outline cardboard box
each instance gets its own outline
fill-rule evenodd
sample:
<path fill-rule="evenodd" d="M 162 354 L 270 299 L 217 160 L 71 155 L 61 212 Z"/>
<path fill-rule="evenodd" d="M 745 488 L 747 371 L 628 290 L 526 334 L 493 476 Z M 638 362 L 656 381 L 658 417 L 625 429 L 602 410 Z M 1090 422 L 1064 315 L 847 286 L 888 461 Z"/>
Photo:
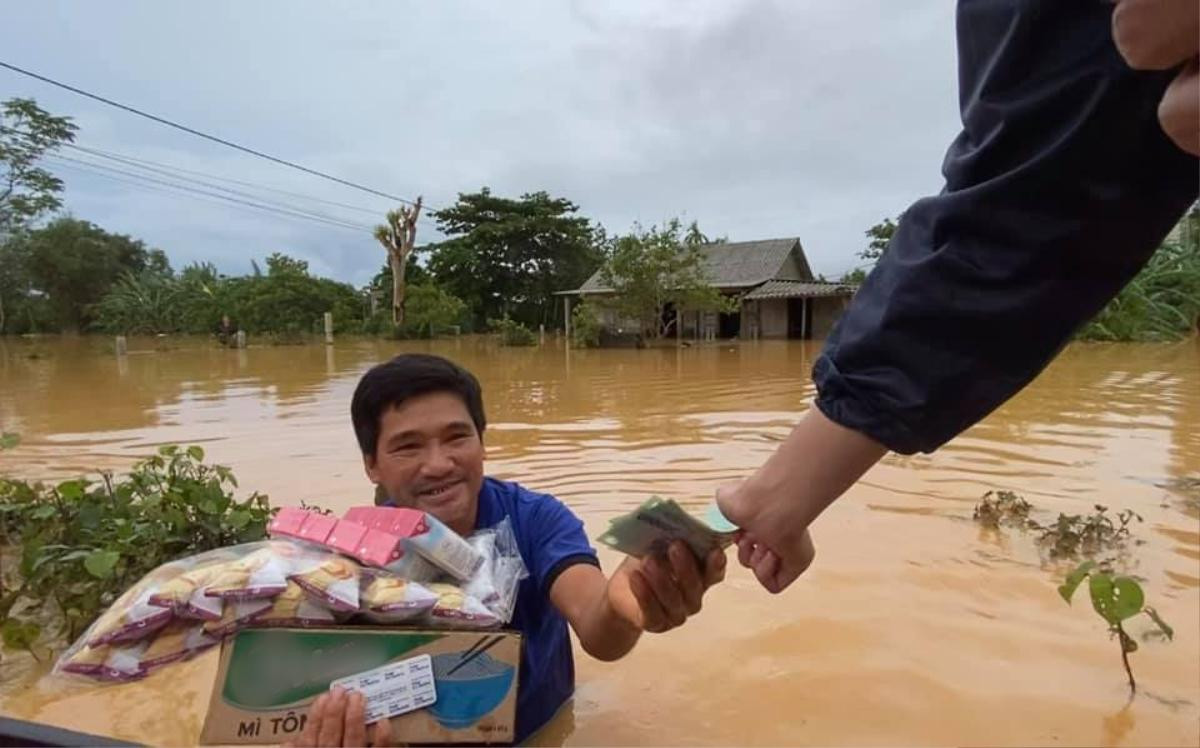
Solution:
<path fill-rule="evenodd" d="M 276 744 L 295 739 L 303 727 L 309 705 L 337 679 L 421 654 L 432 655 L 437 702 L 433 706 L 392 718 L 392 732 L 395 742 L 435 743 L 508 743 L 514 738 L 521 635 L 512 631 L 459 631 L 385 627 L 355 626 L 323 628 L 246 629 L 223 644 L 218 672 L 201 737 L 202 744 Z M 450 676 L 446 674 L 464 659 L 483 648 L 487 648 Z"/>

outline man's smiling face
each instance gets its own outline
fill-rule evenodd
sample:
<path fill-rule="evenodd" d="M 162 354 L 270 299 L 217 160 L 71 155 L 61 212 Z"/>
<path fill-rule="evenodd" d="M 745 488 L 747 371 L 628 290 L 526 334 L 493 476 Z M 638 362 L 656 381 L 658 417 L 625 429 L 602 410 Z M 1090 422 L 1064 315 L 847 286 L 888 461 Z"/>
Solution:
<path fill-rule="evenodd" d="M 381 486 L 398 506 L 408 506 L 430 513 L 461 535 L 469 535 L 474 529 L 483 474 L 484 450 L 482 441 L 464 401 L 451 392 L 432 392 L 406 400 L 384 410 L 379 417 L 379 436 L 374 455 L 364 455 L 364 465 L 371 480 Z"/>

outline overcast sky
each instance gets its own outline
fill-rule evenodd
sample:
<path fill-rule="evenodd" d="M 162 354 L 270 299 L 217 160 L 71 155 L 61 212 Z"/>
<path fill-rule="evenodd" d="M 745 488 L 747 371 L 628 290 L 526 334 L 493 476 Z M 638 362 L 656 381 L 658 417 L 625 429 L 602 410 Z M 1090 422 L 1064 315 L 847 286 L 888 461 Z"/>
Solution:
<path fill-rule="evenodd" d="M 737 240 L 798 236 L 816 272 L 833 276 L 855 265 L 866 227 L 941 188 L 941 157 L 958 128 L 953 3 L 943 0 L 878 1 L 624 0 L 617 2 L 296 2 L 41 2 L 8 3 L 0 33 L 0 60 L 289 160 L 403 197 L 421 194 L 437 208 L 485 185 L 506 197 L 540 189 L 570 199 L 612 233 L 678 216 L 699 221 L 704 232 Z M 74 164 L 53 167 L 67 181 L 66 204 L 72 214 L 163 248 L 176 266 L 204 259 L 233 274 L 247 271 L 251 260 L 279 250 L 307 259 L 315 272 L 362 284 L 382 266 L 383 252 L 366 233 L 144 188 L 98 176 Z M 286 169 L 0 68 L 0 99 L 31 96 L 51 112 L 73 116 L 80 127 L 76 144 L 354 206 L 355 210 L 224 183 L 274 202 L 366 226 L 391 206 L 389 201 Z M 418 233 L 418 244 L 438 238 L 428 221 Z M 63 151 L 65 156 L 104 163 L 83 152 Z"/>

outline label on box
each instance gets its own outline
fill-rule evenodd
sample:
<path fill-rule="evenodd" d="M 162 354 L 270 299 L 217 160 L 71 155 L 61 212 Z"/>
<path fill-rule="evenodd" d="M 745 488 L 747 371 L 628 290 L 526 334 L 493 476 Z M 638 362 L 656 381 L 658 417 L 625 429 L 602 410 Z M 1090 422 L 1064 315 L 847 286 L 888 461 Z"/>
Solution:
<path fill-rule="evenodd" d="M 333 681 L 330 686 L 361 693 L 365 700 L 366 723 L 370 723 L 430 706 L 437 701 L 432 664 L 432 658 L 428 655 L 421 655 Z"/>

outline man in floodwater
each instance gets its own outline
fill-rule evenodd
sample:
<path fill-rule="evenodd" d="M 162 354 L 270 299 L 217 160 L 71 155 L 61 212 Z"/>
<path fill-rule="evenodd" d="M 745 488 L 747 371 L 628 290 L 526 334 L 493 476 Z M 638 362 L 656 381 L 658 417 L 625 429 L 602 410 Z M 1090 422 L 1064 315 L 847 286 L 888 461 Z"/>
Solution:
<path fill-rule="evenodd" d="M 700 610 L 705 590 L 725 577 L 725 555 L 717 550 L 701 561 L 682 542 L 672 545 L 666 554 L 639 561 L 628 557 L 607 579 L 577 517 L 555 497 L 484 476 L 484 434 L 486 422 L 480 385 L 473 375 L 442 357 L 405 353 L 368 371 L 360 380 L 351 402 L 351 416 L 368 477 L 388 496 L 386 503 L 426 510 L 464 537 L 509 518 L 530 576 L 521 582 L 511 627 L 522 632 L 524 642 L 519 679 L 515 741 L 521 741 L 543 726 L 574 692 L 574 665 L 568 624 L 588 654 L 604 661 L 616 660 L 630 652 L 643 632 L 661 633 L 681 625 Z M 362 696 L 331 691 L 313 703 L 299 746 L 387 744 L 391 737 L 387 719 L 369 728 L 364 724 Z"/>

